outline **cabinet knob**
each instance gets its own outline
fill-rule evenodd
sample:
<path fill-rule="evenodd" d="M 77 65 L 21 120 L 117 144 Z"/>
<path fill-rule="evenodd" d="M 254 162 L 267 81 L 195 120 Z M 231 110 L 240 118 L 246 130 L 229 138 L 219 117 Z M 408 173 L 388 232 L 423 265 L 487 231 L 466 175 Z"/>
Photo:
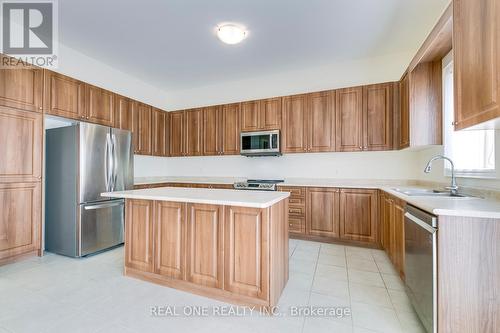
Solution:
<path fill-rule="evenodd" d="M 359 149 L 362 150 L 362 146 L 359 146 Z"/>

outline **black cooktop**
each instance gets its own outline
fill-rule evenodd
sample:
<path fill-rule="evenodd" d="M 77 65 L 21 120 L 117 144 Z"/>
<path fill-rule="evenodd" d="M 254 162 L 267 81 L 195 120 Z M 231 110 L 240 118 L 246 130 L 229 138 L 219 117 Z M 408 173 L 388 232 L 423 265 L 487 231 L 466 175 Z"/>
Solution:
<path fill-rule="evenodd" d="M 268 183 L 275 184 L 280 183 L 285 181 L 283 180 L 275 180 L 257 179 L 249 179 L 248 178 L 247 183 Z"/>

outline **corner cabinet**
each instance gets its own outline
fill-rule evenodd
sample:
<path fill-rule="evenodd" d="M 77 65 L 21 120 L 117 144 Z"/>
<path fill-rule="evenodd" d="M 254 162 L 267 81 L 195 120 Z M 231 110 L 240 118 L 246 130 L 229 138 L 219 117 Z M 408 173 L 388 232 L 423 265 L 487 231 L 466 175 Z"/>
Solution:
<path fill-rule="evenodd" d="M 152 107 L 148 105 L 138 102 L 133 102 L 133 123 L 134 149 L 136 154 L 147 155 L 152 155 Z"/>
<path fill-rule="evenodd" d="M 498 97 L 500 93 L 500 6 L 496 0 L 453 0 L 453 45 L 454 61 L 455 129 L 458 130 L 471 127 L 486 129 L 500 129 L 500 101 Z"/>
<path fill-rule="evenodd" d="M 169 116 L 168 112 L 163 111 L 159 109 L 153 108 L 152 111 L 152 132 L 151 136 L 152 146 L 152 155 L 157 156 L 168 156 L 169 141 L 169 134 L 168 136 L 169 126 Z"/>

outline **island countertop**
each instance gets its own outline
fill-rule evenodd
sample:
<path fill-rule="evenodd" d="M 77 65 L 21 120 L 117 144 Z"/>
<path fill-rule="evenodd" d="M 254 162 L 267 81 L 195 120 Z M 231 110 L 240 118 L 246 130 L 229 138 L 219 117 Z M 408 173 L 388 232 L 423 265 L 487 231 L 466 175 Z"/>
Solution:
<path fill-rule="evenodd" d="M 142 189 L 124 191 L 108 192 L 102 193 L 100 196 L 114 198 L 137 199 L 163 201 L 182 202 L 234 206 L 258 208 L 267 208 L 284 199 L 290 196 L 290 192 L 268 191 L 249 191 L 226 189 L 185 188 L 164 187 L 160 188 Z"/>

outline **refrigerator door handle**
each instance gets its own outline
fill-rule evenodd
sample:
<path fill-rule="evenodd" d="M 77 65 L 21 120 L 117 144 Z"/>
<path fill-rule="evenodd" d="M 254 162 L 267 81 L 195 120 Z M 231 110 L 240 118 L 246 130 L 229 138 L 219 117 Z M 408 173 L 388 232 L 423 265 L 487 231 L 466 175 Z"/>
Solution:
<path fill-rule="evenodd" d="M 116 142 L 116 138 L 115 134 L 112 134 L 112 157 L 113 161 L 112 178 L 112 191 L 114 191 L 116 186 L 117 176 L 118 160 Z"/>
<path fill-rule="evenodd" d="M 112 207 L 119 206 L 123 206 L 124 204 L 125 203 L 121 200 L 113 203 L 107 203 L 92 205 L 84 206 L 84 209 L 87 210 L 94 210 L 99 209 Z"/>
<path fill-rule="evenodd" d="M 106 153 L 105 160 L 105 181 L 106 191 L 110 192 L 111 190 L 111 177 L 112 159 L 111 152 L 112 146 L 111 137 L 109 133 L 106 136 L 106 142 L 105 155 Z"/>

